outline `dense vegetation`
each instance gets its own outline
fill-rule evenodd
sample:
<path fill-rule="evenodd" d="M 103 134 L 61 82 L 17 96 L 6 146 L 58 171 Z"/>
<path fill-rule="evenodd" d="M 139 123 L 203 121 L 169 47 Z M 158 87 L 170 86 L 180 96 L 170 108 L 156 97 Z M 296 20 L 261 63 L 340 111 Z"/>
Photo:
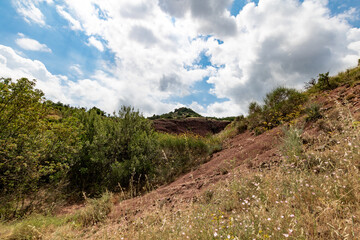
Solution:
<path fill-rule="evenodd" d="M 145 190 L 145 186 L 154 186 L 171 181 L 174 177 L 203 162 L 211 152 L 221 147 L 218 141 L 190 135 L 172 136 L 155 132 L 150 121 L 146 119 L 137 111 L 130 107 L 122 107 L 119 112 L 110 116 L 95 107 L 89 110 L 82 108 L 74 108 L 58 103 L 53 103 L 45 99 L 42 92 L 34 87 L 36 82 L 23 78 L 16 81 L 9 79 L 1 79 L 0 86 L 0 219 L 7 219 L 21 216 L 39 208 L 38 204 L 46 200 L 45 196 L 38 194 L 42 190 L 51 193 L 48 200 L 52 203 L 57 198 L 82 196 L 83 192 L 90 196 L 98 196 L 108 190 L 116 192 L 131 189 L 131 196 L 138 194 Z"/>

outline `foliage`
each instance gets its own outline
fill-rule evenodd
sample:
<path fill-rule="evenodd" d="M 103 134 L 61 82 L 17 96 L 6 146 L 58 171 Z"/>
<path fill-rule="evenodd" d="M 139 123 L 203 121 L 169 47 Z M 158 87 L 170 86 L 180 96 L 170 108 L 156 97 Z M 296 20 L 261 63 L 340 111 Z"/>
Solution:
<path fill-rule="evenodd" d="M 171 181 L 181 174 L 187 171 L 193 167 L 195 167 L 199 165 L 205 161 L 207 156 L 213 152 L 220 145 L 216 141 L 212 141 L 208 144 L 207 139 L 196 135 L 187 134 L 179 135 L 173 135 L 169 134 L 159 133 L 158 138 L 162 156 L 161 161 L 157 168 L 158 182 L 166 183 Z"/>
<path fill-rule="evenodd" d="M 318 86 L 321 90 L 326 90 L 331 89 L 331 87 L 329 77 L 329 72 L 323 74 L 319 74 L 318 79 L 317 87 Z"/>
<path fill-rule="evenodd" d="M 0 133 L 0 193 L 1 203 L 11 207 L 5 212 L 0 210 L 1 218 L 13 217 L 19 214 L 25 213 L 31 205 L 31 202 L 27 204 L 24 201 L 27 196 L 37 191 L 41 186 L 51 183 L 59 183 L 64 177 L 72 162 L 72 155 L 78 151 L 79 147 L 77 140 L 77 121 L 73 118 L 58 120 L 49 119 L 50 108 L 44 103 L 43 92 L 34 88 L 36 82 L 23 78 L 14 82 L 10 79 L 0 79 Z M 0 209 L 4 209 L 1 205 Z"/>
<path fill-rule="evenodd" d="M 322 117 L 321 113 L 320 112 L 320 105 L 315 103 L 312 104 L 308 107 L 305 109 L 305 111 L 307 115 L 306 120 L 307 122 L 316 120 Z"/>
<path fill-rule="evenodd" d="M 8 237 L 4 237 L 4 239 L 15 240 L 30 239 L 34 240 L 39 239 L 46 239 L 46 232 L 47 228 L 60 227 L 66 223 L 66 219 L 61 217 L 45 216 L 36 214 L 31 216 L 24 220 L 13 223 L 13 227 L 10 232 Z M 5 228 L 9 226 L 1 226 Z"/>
<path fill-rule="evenodd" d="M 249 115 L 247 118 L 248 124 L 248 128 L 254 131 L 258 135 L 265 131 L 277 126 L 284 122 L 289 122 L 299 116 L 302 110 L 302 105 L 306 102 L 307 98 L 306 95 L 294 89 L 282 87 L 278 87 L 271 92 L 267 94 L 264 100 L 264 105 L 262 106 L 255 102 L 250 103 L 249 108 Z"/>
<path fill-rule="evenodd" d="M 71 186 L 86 192 L 92 195 L 100 194 L 107 189 L 114 191 L 118 186 L 127 187 L 131 177 L 140 181 L 145 181 L 145 176 L 154 174 L 154 168 L 159 155 L 154 131 L 151 125 L 150 121 L 141 116 L 139 112 L 129 107 L 122 107 L 118 114 L 112 117 L 105 117 L 96 110 L 92 109 L 87 112 L 82 112 L 78 115 L 83 127 L 83 132 L 81 139 L 83 146 L 78 159 L 75 163 L 70 172 Z"/>

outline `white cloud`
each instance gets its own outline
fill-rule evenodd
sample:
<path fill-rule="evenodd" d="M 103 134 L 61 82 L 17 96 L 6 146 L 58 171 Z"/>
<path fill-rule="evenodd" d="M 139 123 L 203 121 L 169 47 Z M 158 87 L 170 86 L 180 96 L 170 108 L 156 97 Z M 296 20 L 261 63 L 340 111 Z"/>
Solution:
<path fill-rule="evenodd" d="M 354 29 L 340 16 L 331 16 L 330 11 L 326 6 L 326 1 L 320 2 L 313 0 L 306 0 L 302 3 L 291 0 L 261 0 L 257 6 L 253 3 L 249 3 L 236 17 L 237 27 L 239 32 L 236 37 L 226 39 L 222 45 L 208 49 L 212 56 L 212 62 L 219 65 L 224 64 L 224 68 L 219 69 L 208 81 L 214 84 L 213 93 L 220 97 L 228 97 L 232 102 L 242 106 L 241 112 L 245 113 L 247 104 L 252 100 L 261 101 L 267 92 L 278 86 L 283 85 L 291 87 L 301 88 L 305 82 L 323 72 L 330 71 L 331 74 L 335 74 L 339 71 L 356 64 L 356 60 L 360 55 L 360 49 L 356 42 L 360 41 L 360 37 L 355 34 L 358 30 Z"/>
<path fill-rule="evenodd" d="M 57 75 L 52 75 L 46 68 L 44 64 L 39 61 L 27 59 L 18 55 L 14 50 L 9 47 L 4 46 L 0 44 L 0 71 L 2 75 L 1 77 L 17 79 L 24 77 L 31 79 L 37 79 L 37 87 L 43 90 L 47 94 L 46 96 L 56 101 L 61 101 L 65 103 L 69 103 L 70 99 L 66 95 L 66 89 L 62 84 L 67 82 L 67 78 L 63 76 Z"/>
<path fill-rule="evenodd" d="M 15 39 L 17 40 L 15 41 L 17 45 L 26 50 L 35 51 L 49 52 L 50 53 L 52 52 L 50 48 L 47 47 L 47 45 L 39 43 L 38 41 L 33 39 L 27 38 L 25 38 L 23 34 L 19 34 L 22 38 Z"/>
<path fill-rule="evenodd" d="M 69 70 L 76 76 L 81 76 L 79 77 L 83 76 L 83 70 L 82 72 L 81 68 L 79 64 L 73 64 L 75 65 L 70 66 Z"/>
<path fill-rule="evenodd" d="M 56 6 L 57 12 L 69 22 L 71 29 L 84 32 L 89 40 L 86 44 L 93 46 L 102 51 L 106 48 L 115 55 L 115 63 L 108 65 L 101 63 L 94 75 L 76 82 L 66 82 L 66 96 L 68 101 L 82 105 L 94 104 L 111 112 L 122 104 L 135 106 L 148 115 L 166 112 L 181 104 L 169 103 L 173 96 L 183 97 L 190 93 L 193 86 L 207 76 L 214 87 L 210 92 L 220 98 L 228 98 L 225 102 L 217 102 L 205 107 L 195 102 L 190 105 L 205 115 L 224 116 L 246 113 L 249 102 L 253 100 L 261 101 L 267 92 L 279 85 L 301 88 L 304 82 L 320 73 L 329 71 L 333 74 L 355 64 L 360 56 L 360 30 L 349 25 L 347 20 L 356 17 L 353 9 L 339 15 L 333 15 L 327 7 L 327 0 L 260 0 L 258 6 L 249 1 L 236 17 L 230 16 L 228 9 L 233 0 L 135 0 L 131 1 L 103 0 L 64 0 L 61 5 Z M 202 69 L 194 64 L 205 50 L 210 57 L 213 67 Z M 77 66 L 73 66 L 72 71 L 77 75 Z M 0 63 L 8 60 L 0 57 Z M 219 44 L 217 39 L 221 39 L 224 44 Z"/>
<path fill-rule="evenodd" d="M 104 47 L 102 43 L 93 36 L 91 36 L 88 40 L 88 45 L 94 46 L 96 48 L 100 51 L 102 51 L 100 52 L 104 51 Z"/>
<path fill-rule="evenodd" d="M 75 20 L 69 13 L 64 10 L 64 7 L 60 6 L 57 6 L 56 9 L 58 13 L 70 23 L 70 28 L 73 30 L 82 30 L 82 27 L 79 21 Z"/>
<path fill-rule="evenodd" d="M 38 7 L 38 3 L 42 1 L 24 0 L 12 0 L 17 12 L 23 17 L 26 22 L 31 23 L 33 22 L 42 26 L 45 26 L 45 18 L 41 11 Z M 53 1 L 47 1 L 47 3 L 51 3 Z"/>
<path fill-rule="evenodd" d="M 99 71 L 88 79 L 81 79 L 75 82 L 71 81 L 66 77 L 61 75 L 54 75 L 49 72 L 42 62 L 25 58 L 19 55 L 11 48 L 6 46 L 0 45 L 0 71 L 2 75 L 0 77 L 18 79 L 24 77 L 31 79 L 36 79 L 37 83 L 36 87 L 44 91 L 46 98 L 56 102 L 60 101 L 66 104 L 90 108 L 96 106 L 110 113 L 117 110 L 122 104 L 135 106 L 140 109 L 151 109 L 147 114 L 153 113 L 157 111 L 166 112 L 183 105 L 177 104 L 173 104 L 157 103 L 159 100 L 150 95 L 147 91 L 135 86 L 137 84 L 130 84 L 119 81 L 103 72 Z M 78 64 L 71 67 L 73 71 L 80 70 Z"/>

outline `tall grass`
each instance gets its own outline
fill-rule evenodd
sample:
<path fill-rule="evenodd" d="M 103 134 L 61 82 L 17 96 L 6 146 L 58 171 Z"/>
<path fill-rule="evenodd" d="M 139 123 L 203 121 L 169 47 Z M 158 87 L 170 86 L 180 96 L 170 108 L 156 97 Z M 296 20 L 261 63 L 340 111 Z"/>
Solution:
<path fill-rule="evenodd" d="M 176 135 L 159 133 L 158 136 L 159 144 L 161 151 L 161 161 L 157 168 L 158 178 L 158 182 L 165 183 L 173 181 L 175 178 L 183 173 L 195 168 L 206 161 L 207 159 L 213 152 L 221 150 L 221 140 L 213 136 L 203 137 L 197 135 L 189 134 Z"/>

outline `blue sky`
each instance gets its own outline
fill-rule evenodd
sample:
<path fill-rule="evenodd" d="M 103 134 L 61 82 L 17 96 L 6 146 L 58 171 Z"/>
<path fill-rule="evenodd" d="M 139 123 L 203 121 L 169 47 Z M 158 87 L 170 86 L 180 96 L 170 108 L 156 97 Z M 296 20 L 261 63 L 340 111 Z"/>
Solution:
<path fill-rule="evenodd" d="M 37 59 L 44 63 L 49 71 L 54 74 L 62 74 L 67 76 L 76 81 L 76 77 L 69 70 L 70 66 L 77 64 L 81 66 L 84 72 L 84 77 L 90 76 L 93 72 L 95 68 L 96 62 L 100 60 L 113 61 L 114 57 L 110 51 L 101 52 L 94 47 L 86 45 L 87 37 L 83 32 L 74 31 L 67 27 L 67 21 L 57 13 L 56 9 L 47 7 L 44 3 L 39 6 L 47 21 L 48 27 L 40 27 L 39 25 L 26 22 L 16 11 L 11 1 L 0 1 L 0 13 L 3 19 L 6 24 L 1 24 L 0 29 L 0 35 L 4 37 L 0 40 L 0 44 L 5 45 L 22 52 L 26 56 L 32 59 Z M 37 51 L 25 51 L 18 46 L 15 41 L 19 37 L 19 33 L 23 34 L 28 38 L 34 39 L 48 46 L 52 51 L 52 53 Z"/>
<path fill-rule="evenodd" d="M 38 79 L 48 98 L 65 102 L 73 105 L 90 107 L 95 105 L 109 112 L 116 110 L 120 105 L 132 105 L 149 115 L 162 113 L 180 106 L 188 106 L 206 115 L 224 116 L 246 113 L 246 106 L 251 100 L 260 101 L 267 91 L 277 85 L 287 85 L 300 88 L 303 81 L 328 67 L 336 71 L 351 66 L 350 62 L 358 57 L 357 43 L 360 39 L 357 33 L 360 23 L 360 1 L 351 0 L 335 0 L 325 4 L 311 2 L 308 8 L 300 8 L 304 1 L 284 0 L 268 0 L 278 7 L 288 9 L 302 16 L 307 16 L 314 29 L 323 31 L 324 36 L 329 35 L 329 26 L 319 25 L 322 21 L 337 25 L 330 40 L 319 40 L 319 60 L 325 63 L 308 72 L 296 65 L 300 61 L 311 61 L 313 50 L 306 54 L 302 53 L 302 48 L 310 49 L 310 39 L 295 46 L 285 32 L 274 35 L 276 31 L 265 34 L 270 29 L 280 27 L 282 23 L 273 23 L 269 24 L 269 20 L 263 22 L 255 18 L 272 20 L 271 15 L 282 13 L 273 12 L 271 5 L 264 4 L 258 7 L 259 1 L 245 12 L 242 8 L 250 2 L 246 0 L 208 0 L 208 4 L 199 7 L 194 0 L 185 0 L 182 5 L 172 0 L 147 1 L 137 0 L 132 3 L 125 1 L 109 1 L 6 0 L 0 2 L 0 13 L 2 17 L 0 28 L 2 51 L 5 64 L 0 65 L 0 70 L 9 77 L 15 78 L 22 74 Z M 283 41 L 279 41 L 279 48 L 265 50 L 271 39 L 275 39 L 280 36 Z M 330 15 L 320 13 L 312 15 L 311 9 L 329 9 Z M 279 15 L 285 27 L 291 28 L 286 15 Z M 256 65 L 265 70 L 261 74 L 256 71 Z M 263 34 L 264 37 L 251 41 L 255 37 Z M 24 61 L 28 62 L 21 68 L 19 64 Z M 281 66 L 276 73 L 273 66 Z M 294 81 L 285 80 L 293 75 Z M 350 36 L 345 40 L 344 33 Z M 300 31 L 312 31 L 305 28 Z M 293 74 L 286 69 L 293 69 Z M 267 57 L 272 60 L 264 62 Z M 290 55 L 295 57 L 289 60 Z"/>

